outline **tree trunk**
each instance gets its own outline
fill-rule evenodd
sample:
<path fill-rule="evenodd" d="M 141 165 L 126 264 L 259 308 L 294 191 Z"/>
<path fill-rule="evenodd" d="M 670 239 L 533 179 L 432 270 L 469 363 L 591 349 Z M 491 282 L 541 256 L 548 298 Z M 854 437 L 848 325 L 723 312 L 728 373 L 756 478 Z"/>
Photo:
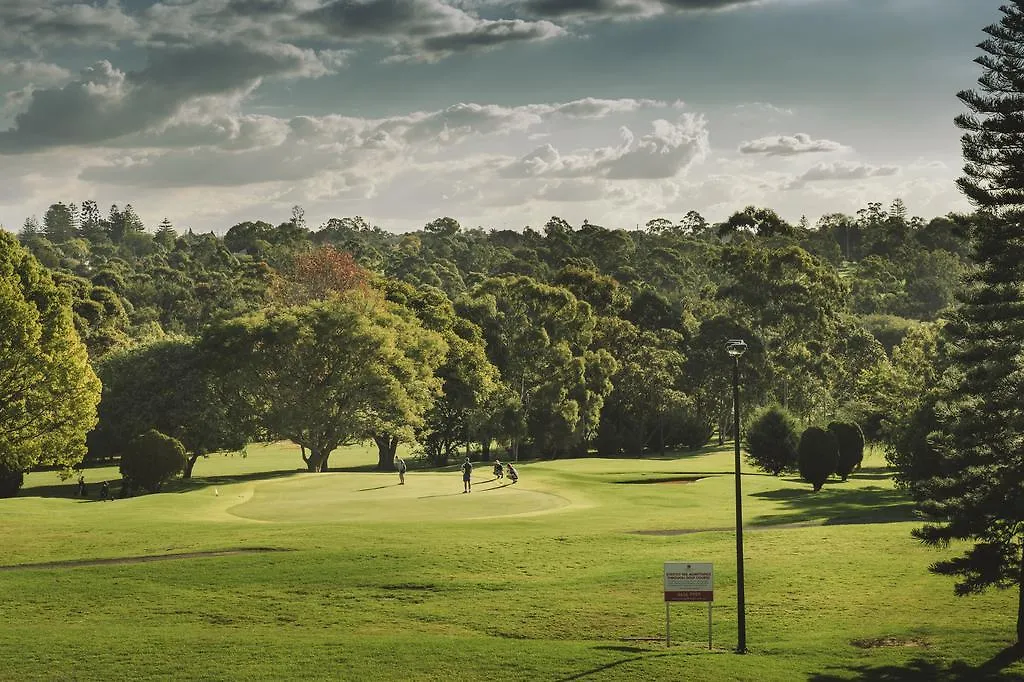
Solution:
<path fill-rule="evenodd" d="M 310 455 L 306 461 L 308 470 L 310 472 L 319 473 L 327 470 L 327 462 L 330 452 L 314 448 L 310 448 Z"/>
<path fill-rule="evenodd" d="M 1017 632 L 1017 640 L 1016 645 L 1019 647 L 1024 645 L 1024 558 L 1022 558 L 1020 566 L 1018 590 L 1018 612 L 1016 634 Z"/>
<path fill-rule="evenodd" d="M 481 441 L 481 445 L 482 457 L 483 461 L 491 461 L 491 456 L 490 452 L 491 448 L 491 438 L 485 438 Z"/>
<path fill-rule="evenodd" d="M 198 454 L 192 454 L 187 457 L 185 467 L 183 473 L 183 479 L 187 480 L 191 479 L 194 466 L 199 456 Z"/>
<path fill-rule="evenodd" d="M 377 470 L 390 472 L 395 470 L 394 461 L 397 449 L 398 442 L 398 438 L 388 434 L 376 435 L 372 438 L 378 447 L 378 459 Z"/>

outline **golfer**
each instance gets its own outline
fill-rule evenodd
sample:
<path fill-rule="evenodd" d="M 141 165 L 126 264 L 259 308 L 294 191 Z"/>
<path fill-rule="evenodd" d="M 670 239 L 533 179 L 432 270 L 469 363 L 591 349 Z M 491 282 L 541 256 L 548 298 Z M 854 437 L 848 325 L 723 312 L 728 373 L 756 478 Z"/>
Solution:
<path fill-rule="evenodd" d="M 407 466 L 403 459 L 396 455 L 395 460 L 395 465 L 397 470 L 399 474 L 400 481 L 400 485 L 404 485 L 405 481 L 405 475 L 407 468 Z"/>
<path fill-rule="evenodd" d="M 461 467 L 463 475 L 464 489 L 464 493 L 468 493 L 471 492 L 471 478 L 473 467 L 468 455 Z"/>

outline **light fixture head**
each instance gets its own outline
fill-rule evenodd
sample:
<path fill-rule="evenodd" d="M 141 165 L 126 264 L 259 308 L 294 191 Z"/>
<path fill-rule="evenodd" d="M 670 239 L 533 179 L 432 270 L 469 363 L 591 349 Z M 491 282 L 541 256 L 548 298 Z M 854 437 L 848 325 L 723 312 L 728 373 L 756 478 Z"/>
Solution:
<path fill-rule="evenodd" d="M 743 355 L 747 348 L 747 344 L 741 339 L 732 339 L 726 342 L 726 352 L 733 357 L 738 357 Z"/>

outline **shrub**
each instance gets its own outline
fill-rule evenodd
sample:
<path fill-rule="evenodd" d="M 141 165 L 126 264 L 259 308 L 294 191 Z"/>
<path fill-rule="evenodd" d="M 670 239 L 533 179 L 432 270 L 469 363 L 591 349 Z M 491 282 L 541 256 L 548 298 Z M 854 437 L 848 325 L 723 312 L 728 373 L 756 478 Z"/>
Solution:
<path fill-rule="evenodd" d="M 836 471 L 843 481 L 846 481 L 850 473 L 859 467 L 863 459 L 865 440 L 863 432 L 856 423 L 844 422 L 833 422 L 828 425 L 828 431 L 834 434 L 838 442 L 839 454 L 838 465 Z"/>
<path fill-rule="evenodd" d="M 5 498 L 14 497 L 23 484 L 24 478 L 23 472 L 19 470 L 12 470 L 1 464 L 0 465 L 0 498 Z"/>
<path fill-rule="evenodd" d="M 837 470 L 839 458 L 839 446 L 835 435 L 828 431 L 817 427 L 808 427 L 801 436 L 798 448 L 798 456 L 799 472 L 802 479 L 812 484 L 815 491 L 819 491 L 825 482 Z"/>
<path fill-rule="evenodd" d="M 697 414 L 676 412 L 666 417 L 665 432 L 665 446 L 669 448 L 681 447 L 690 450 L 696 450 L 706 445 L 713 435 L 714 425 Z"/>
<path fill-rule="evenodd" d="M 763 471 L 777 475 L 786 470 L 795 469 L 797 462 L 797 449 L 800 438 L 796 421 L 790 413 L 781 407 L 774 406 L 765 410 L 755 417 L 747 429 L 745 440 L 748 460 Z"/>
<path fill-rule="evenodd" d="M 150 492 L 157 492 L 163 484 L 184 470 L 186 463 L 186 456 L 184 448 L 178 440 L 163 434 L 155 430 L 151 429 L 131 440 L 122 455 L 120 465 L 121 474 L 133 488 L 141 488 Z"/>

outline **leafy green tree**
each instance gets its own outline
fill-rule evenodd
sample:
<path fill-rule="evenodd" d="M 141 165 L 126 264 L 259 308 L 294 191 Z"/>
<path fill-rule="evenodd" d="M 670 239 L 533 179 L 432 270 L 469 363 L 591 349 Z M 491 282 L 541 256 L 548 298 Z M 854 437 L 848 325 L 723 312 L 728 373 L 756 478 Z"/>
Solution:
<path fill-rule="evenodd" d="M 443 361 L 446 349 L 440 336 L 423 328 L 410 313 L 367 292 L 354 290 L 344 295 L 298 307 L 260 312 L 213 326 L 205 335 L 204 343 L 224 372 L 224 380 L 243 410 L 257 418 L 265 437 L 289 439 L 303 447 L 303 459 L 310 471 L 326 471 L 330 454 L 339 446 L 362 441 L 382 432 L 404 436 L 420 424 L 438 386 L 434 371 Z"/>
<path fill-rule="evenodd" d="M 934 563 L 931 571 L 959 578 L 954 591 L 960 596 L 993 587 L 1018 589 L 1017 644 L 1024 643 L 1024 460 L 1020 455 L 1024 435 L 1024 413 L 1021 409 L 1024 324 L 1024 177 L 1020 172 L 1024 130 L 1024 86 L 1019 75 L 1024 46 L 1024 0 L 1010 0 L 1001 7 L 1001 21 L 984 29 L 989 37 L 979 45 L 984 54 L 975 60 L 984 70 L 978 89 L 960 92 L 958 97 L 973 113 L 958 116 L 955 123 L 965 131 L 961 142 L 966 166 L 957 186 L 984 214 L 975 227 L 973 259 L 977 266 L 968 277 L 957 309 L 944 329 L 951 348 L 951 366 L 946 375 L 947 387 L 936 407 L 938 427 L 931 439 L 939 456 L 938 474 L 909 481 L 909 489 L 929 522 L 913 534 L 927 544 L 944 547 L 955 541 L 970 541 L 963 554 Z"/>
<path fill-rule="evenodd" d="M 762 470 L 776 476 L 785 471 L 797 468 L 797 450 L 800 440 L 800 436 L 796 420 L 788 411 L 778 406 L 771 406 L 756 416 L 746 429 L 745 446 L 748 460 Z"/>
<path fill-rule="evenodd" d="M 77 228 L 73 205 L 69 206 L 61 202 L 50 206 L 44 215 L 43 222 L 45 236 L 54 244 L 62 243 L 75 237 Z"/>
<path fill-rule="evenodd" d="M 842 422 L 835 421 L 829 424 L 828 429 L 836 438 L 839 450 L 839 455 L 836 472 L 843 481 L 847 481 L 849 474 L 859 467 L 863 459 L 863 453 L 865 442 L 863 432 L 856 423 Z"/>
<path fill-rule="evenodd" d="M 615 359 L 617 371 L 612 380 L 613 389 L 603 404 L 595 446 L 600 454 L 615 455 L 624 452 L 638 454 L 654 446 L 663 451 L 665 446 L 674 444 L 679 418 L 689 410 L 691 402 L 681 388 L 684 372 L 685 358 L 680 351 L 681 337 L 673 332 L 656 333 L 642 330 L 627 321 L 616 318 L 599 318 L 595 336 L 595 347 L 606 350 Z"/>
<path fill-rule="evenodd" d="M 133 439 L 149 429 L 155 429 L 181 443 L 186 453 L 182 477 L 191 478 L 196 460 L 213 452 L 243 449 L 252 431 L 243 416 L 231 412 L 231 403 L 218 382 L 214 359 L 193 340 L 185 338 L 170 338 L 152 341 L 111 354 L 98 363 L 98 371 L 103 384 L 103 393 L 99 408 L 99 424 L 90 438 L 91 455 L 106 458 L 124 453 Z"/>
<path fill-rule="evenodd" d="M 472 295 L 460 300 L 456 310 L 483 330 L 489 358 L 498 369 L 509 391 L 520 396 L 521 412 L 526 422 L 531 443 L 547 455 L 564 454 L 586 443 L 597 430 L 602 403 L 612 388 L 610 378 L 615 369 L 614 360 L 606 350 L 590 350 L 596 321 L 591 308 L 564 288 L 548 286 L 528 277 L 504 277 L 485 280 L 473 290 Z"/>
<path fill-rule="evenodd" d="M 799 472 L 802 479 L 812 484 L 814 491 L 819 491 L 827 480 L 837 471 L 839 460 L 839 446 L 838 441 L 832 432 L 816 427 L 808 427 L 801 435 L 798 447 L 798 462 Z"/>
<path fill-rule="evenodd" d="M 96 408 L 100 394 L 100 384 L 88 362 L 87 351 L 74 329 L 70 298 L 67 292 L 57 287 L 50 276 L 10 233 L 0 231 L 0 465 L 10 472 L 23 472 L 36 465 L 43 464 L 69 468 L 80 462 L 85 453 L 85 437 L 96 421 Z"/>
<path fill-rule="evenodd" d="M 179 441 L 156 430 L 151 429 L 131 439 L 121 456 L 119 467 L 122 476 L 131 487 L 140 488 L 152 493 L 158 492 L 163 485 L 182 472 L 185 466 L 186 458 L 185 449 Z"/>

